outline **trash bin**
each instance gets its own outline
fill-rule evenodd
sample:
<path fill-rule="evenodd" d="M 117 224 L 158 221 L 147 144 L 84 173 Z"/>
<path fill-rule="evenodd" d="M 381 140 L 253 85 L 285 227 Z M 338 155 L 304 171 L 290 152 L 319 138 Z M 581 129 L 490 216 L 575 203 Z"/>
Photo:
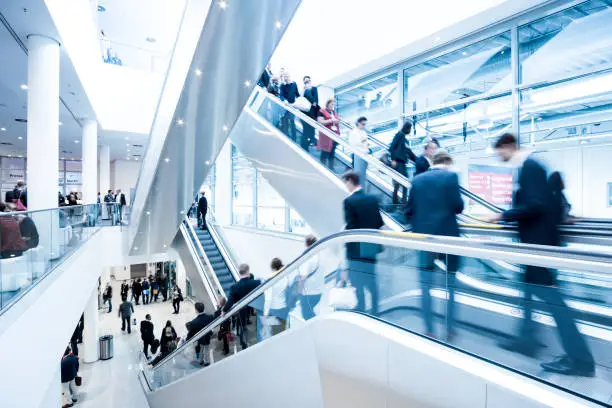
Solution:
<path fill-rule="evenodd" d="M 107 360 L 113 358 L 113 335 L 104 335 L 99 338 L 99 358 L 102 360 Z"/>

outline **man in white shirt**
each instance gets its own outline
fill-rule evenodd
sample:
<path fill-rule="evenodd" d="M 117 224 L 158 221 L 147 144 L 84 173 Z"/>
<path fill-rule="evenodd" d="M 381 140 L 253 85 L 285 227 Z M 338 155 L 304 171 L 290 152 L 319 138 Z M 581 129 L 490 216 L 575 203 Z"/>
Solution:
<path fill-rule="evenodd" d="M 357 119 L 355 126 L 349 133 L 349 144 L 353 150 L 353 170 L 358 174 L 361 181 L 362 187 L 365 192 L 367 185 L 367 179 L 366 177 L 368 164 L 366 160 L 358 156 L 357 152 L 365 155 L 369 154 L 369 146 L 368 137 L 365 128 L 367 125 L 367 118 L 362 116 Z"/>

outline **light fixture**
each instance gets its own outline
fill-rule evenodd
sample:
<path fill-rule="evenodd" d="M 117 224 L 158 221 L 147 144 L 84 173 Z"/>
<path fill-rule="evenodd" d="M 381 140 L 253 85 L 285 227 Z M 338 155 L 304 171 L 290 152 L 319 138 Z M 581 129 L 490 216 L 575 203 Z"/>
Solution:
<path fill-rule="evenodd" d="M 180 126 L 182 126 L 184 124 L 184 120 L 183 119 L 179 119 L 175 122 Z"/>
<path fill-rule="evenodd" d="M 134 247 L 134 250 L 137 251 L 138 249 L 138 247 Z"/>
<path fill-rule="evenodd" d="M 66 158 L 62 157 L 59 159 L 63 160 Z"/>
<path fill-rule="evenodd" d="M 22 136 L 18 136 L 18 140 L 22 140 L 24 138 Z"/>
<path fill-rule="evenodd" d="M 228 6 L 228 4 L 226 0 L 222 0 L 218 1 L 218 4 L 221 9 L 226 9 Z"/>
<path fill-rule="evenodd" d="M 167 248 L 167 245 L 165 244 L 162 246 L 165 248 Z"/>
<path fill-rule="evenodd" d="M 150 215 L 151 214 L 150 211 L 146 211 L 146 215 Z"/>
<path fill-rule="evenodd" d="M 137 157 L 134 159 L 137 161 L 140 159 Z"/>
<path fill-rule="evenodd" d="M 463 56 L 467 56 L 467 52 L 465 51 L 463 51 L 462 54 Z"/>
<path fill-rule="evenodd" d="M 202 75 L 202 71 L 199 69 L 195 69 L 195 72 L 196 76 L 200 76 Z"/>
<path fill-rule="evenodd" d="M 18 155 L 17 157 L 22 158 L 23 156 L 22 155 Z"/>
<path fill-rule="evenodd" d="M 246 80 L 244 83 L 245 87 L 247 87 L 247 88 L 251 86 L 251 82 L 250 80 Z"/>
<path fill-rule="evenodd" d="M 210 165 L 210 161 L 206 161 L 205 163 L 206 165 Z"/>
<path fill-rule="evenodd" d="M 79 140 L 74 140 L 74 143 L 77 144 L 79 143 Z"/>
<path fill-rule="evenodd" d="M 10 155 L 9 153 L 8 157 L 12 157 L 11 153 Z"/>
<path fill-rule="evenodd" d="M 22 84 L 21 83 L 20 88 L 25 91 L 26 90 L 28 90 L 28 85 L 24 84 Z"/>
<path fill-rule="evenodd" d="M 224 126 L 222 128 L 224 132 L 227 132 L 229 129 L 230 128 L 226 125 L 222 125 Z"/>
<path fill-rule="evenodd" d="M 128 143 L 125 145 L 128 147 L 131 145 Z"/>
<path fill-rule="evenodd" d="M 63 124 L 60 120 L 58 123 L 59 126 L 62 126 Z"/>
<path fill-rule="evenodd" d="M 163 160 L 167 163 L 169 163 L 170 159 L 170 158 L 167 157 Z"/>
<path fill-rule="evenodd" d="M 282 28 L 282 24 L 278 19 L 275 23 L 275 27 L 278 29 L 281 29 Z"/>
<path fill-rule="evenodd" d="M 1 131 L 5 132 L 7 129 L 5 127 L 1 127 L 3 128 L 0 128 L 0 132 Z"/>

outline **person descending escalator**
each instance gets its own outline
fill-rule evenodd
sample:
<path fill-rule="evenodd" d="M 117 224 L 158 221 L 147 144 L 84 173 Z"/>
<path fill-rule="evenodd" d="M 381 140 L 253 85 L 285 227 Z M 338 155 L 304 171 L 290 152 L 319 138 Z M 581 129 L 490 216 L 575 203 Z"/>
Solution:
<path fill-rule="evenodd" d="M 411 220 L 412 232 L 426 234 L 459 237 L 459 229 L 456 216 L 464 210 L 464 203 L 460 193 L 459 180 L 457 174 L 449 170 L 454 161 L 446 151 L 440 151 L 433 157 L 431 170 L 419 175 L 414 178 L 405 210 L 406 219 Z M 419 269 L 422 295 L 421 299 L 422 305 L 421 310 L 425 324 L 426 336 L 435 337 L 433 319 L 432 300 L 430 289 L 436 285 L 435 278 L 435 259 L 440 258 L 438 254 L 422 250 L 419 255 Z M 441 286 L 447 287 L 449 296 L 446 305 L 447 338 L 451 340 L 454 336 L 454 302 L 455 275 L 459 265 L 459 258 L 455 255 L 442 255 L 442 259 L 446 265 L 446 275 Z"/>
<path fill-rule="evenodd" d="M 367 172 L 368 162 L 364 159 L 360 157 L 357 153 L 361 153 L 367 156 L 370 152 L 370 148 L 368 140 L 368 136 L 365 130 L 367 123 L 367 118 L 361 115 L 357 120 L 353 129 L 349 133 L 349 137 L 348 137 L 350 146 L 353 151 L 353 168 L 356 173 L 359 174 L 363 189 L 366 191 L 367 182 Z"/>
<path fill-rule="evenodd" d="M 294 104 L 295 101 L 300 95 L 297 85 L 291 78 L 289 72 L 285 71 L 282 77 L 283 81 L 282 85 L 280 85 L 280 96 L 282 100 L 291 105 Z M 283 115 L 281 119 L 281 129 L 289 138 L 295 142 L 297 137 L 297 132 L 295 122 L 295 116 L 287 110 Z"/>
<path fill-rule="evenodd" d="M 564 301 L 556 282 L 554 271 L 543 267 L 527 265 L 524 274 L 524 316 L 521 322 L 518 337 L 500 345 L 505 349 L 531 356 L 536 356 L 538 344 L 536 332 L 538 324 L 532 320 L 533 296 L 542 301 L 539 306 L 548 309 L 555 321 L 561 342 L 566 354 L 553 361 L 540 364 L 544 370 L 561 374 L 591 377 L 595 375 L 595 363 L 587 342 L 577 329 L 573 312 Z M 559 211 L 550 211 L 555 201 L 548 185 L 546 170 L 540 162 L 519 149 L 516 137 L 512 134 L 506 133 L 497 140 L 494 147 L 499 157 L 505 162 L 512 162 L 519 168 L 518 187 L 514 194 L 512 208 L 489 218 L 490 222 L 518 222 L 519 237 L 522 243 L 555 246 L 561 245 L 559 226 Z"/>
<path fill-rule="evenodd" d="M 333 173 L 334 170 L 335 150 L 338 143 L 320 131 L 317 144 L 317 148 L 321 151 L 320 162 L 327 166 Z M 333 98 L 326 102 L 325 108 L 319 110 L 318 122 L 322 124 L 334 133 L 339 134 L 339 118 L 335 110 L 335 102 Z"/>
<path fill-rule="evenodd" d="M 423 173 L 430 169 L 433 164 L 433 159 L 439 147 L 439 142 L 435 139 L 428 141 L 424 148 L 424 154 L 416 158 L 415 165 L 415 176 Z"/>
<path fill-rule="evenodd" d="M 315 121 L 317 119 L 319 108 L 318 88 L 312 85 L 312 81 L 310 76 L 304 76 L 303 81 L 304 87 L 303 96 L 310 104 L 310 110 L 304 113 Z M 314 127 L 303 121 L 302 120 L 303 131 L 302 138 L 300 142 L 302 148 L 307 151 L 309 150 L 309 146 L 316 144 Z"/>
<path fill-rule="evenodd" d="M 240 280 L 231 286 L 228 300 L 223 309 L 223 313 L 227 313 L 232 307 L 260 285 L 262 281 L 251 278 L 249 265 L 245 264 L 241 264 L 239 267 Z M 247 325 L 249 309 L 248 307 L 244 307 L 238 312 L 237 329 L 242 349 L 246 349 L 248 346 L 248 325 Z"/>
<path fill-rule="evenodd" d="M 407 177 L 407 166 L 408 160 L 415 162 L 417 158 L 413 151 L 408 147 L 406 138 L 410 133 L 412 129 L 412 125 L 410 121 L 406 121 L 403 125 L 401 130 L 396 133 L 389 147 L 389 154 L 391 162 L 391 167 L 403 176 Z M 407 200 L 407 187 L 395 181 L 393 181 L 394 188 L 392 202 L 396 205 L 400 203 L 398 196 L 400 185 L 403 191 L 401 201 L 405 204 Z"/>

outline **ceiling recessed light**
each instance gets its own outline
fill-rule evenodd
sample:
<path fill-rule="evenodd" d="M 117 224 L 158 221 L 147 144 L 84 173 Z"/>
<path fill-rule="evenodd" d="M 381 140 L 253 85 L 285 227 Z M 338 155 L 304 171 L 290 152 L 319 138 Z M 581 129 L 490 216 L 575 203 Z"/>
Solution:
<path fill-rule="evenodd" d="M 225 0 L 220 0 L 218 3 L 219 7 L 222 9 L 226 9 L 228 5 L 227 1 Z"/>
<path fill-rule="evenodd" d="M 22 158 L 23 156 L 22 155 L 18 155 L 17 157 Z"/>
<path fill-rule="evenodd" d="M 206 165 L 210 165 L 210 161 L 206 161 L 205 163 Z"/>
<path fill-rule="evenodd" d="M 21 84 L 20 87 L 22 90 L 27 90 L 28 88 L 29 87 L 25 84 Z"/>
<path fill-rule="evenodd" d="M 12 157 L 11 153 L 10 155 L 9 153 L 8 157 Z"/>
<path fill-rule="evenodd" d="M 63 124 L 60 120 L 58 123 L 59 126 L 62 126 Z"/>
<path fill-rule="evenodd" d="M 79 140 L 74 140 L 74 143 L 77 144 L 79 143 Z"/>
<path fill-rule="evenodd" d="M 462 53 L 463 56 L 466 56 L 467 54 L 466 50 L 465 52 L 464 50 Z"/>
<path fill-rule="evenodd" d="M 62 157 L 59 159 L 63 160 L 66 158 Z"/>
<path fill-rule="evenodd" d="M 137 251 L 138 249 L 138 247 L 134 247 L 134 250 Z"/>
<path fill-rule="evenodd" d="M 165 244 L 162 246 L 165 248 L 167 248 L 167 245 Z"/>
<path fill-rule="evenodd" d="M 150 43 L 155 43 L 156 41 L 156 39 L 152 37 L 146 37 L 146 41 Z"/>
<path fill-rule="evenodd" d="M 182 126 L 184 124 L 184 120 L 183 119 L 179 119 L 175 122 L 180 126 Z"/>
<path fill-rule="evenodd" d="M 250 80 L 246 80 L 244 83 L 245 87 L 247 87 L 247 88 L 251 86 L 251 82 Z"/>
<path fill-rule="evenodd" d="M 227 125 L 223 125 L 223 128 L 222 128 L 224 132 L 226 132 L 230 129 L 229 128 Z"/>
<path fill-rule="evenodd" d="M 5 132 L 7 129 L 5 127 L 1 127 L 3 128 L 0 128 L 0 132 L 1 131 Z"/>
<path fill-rule="evenodd" d="M 195 69 L 195 73 L 197 76 L 201 76 L 202 75 L 202 71 L 199 69 Z"/>
<path fill-rule="evenodd" d="M 164 160 L 167 164 L 170 160 L 167 156 Z"/>
<path fill-rule="evenodd" d="M 20 136 L 19 135 L 18 140 L 22 140 L 23 138 L 24 137 Z"/>
<path fill-rule="evenodd" d="M 150 215 L 152 213 L 150 211 L 146 211 L 146 215 Z"/>
<path fill-rule="evenodd" d="M 132 151 L 129 149 L 127 149 L 128 154 L 130 152 Z"/>
<path fill-rule="evenodd" d="M 137 157 L 134 159 L 137 161 L 140 159 Z"/>
<path fill-rule="evenodd" d="M 277 29 L 281 29 L 282 28 L 282 24 L 281 22 L 277 20 L 275 24 L 275 26 Z"/>

